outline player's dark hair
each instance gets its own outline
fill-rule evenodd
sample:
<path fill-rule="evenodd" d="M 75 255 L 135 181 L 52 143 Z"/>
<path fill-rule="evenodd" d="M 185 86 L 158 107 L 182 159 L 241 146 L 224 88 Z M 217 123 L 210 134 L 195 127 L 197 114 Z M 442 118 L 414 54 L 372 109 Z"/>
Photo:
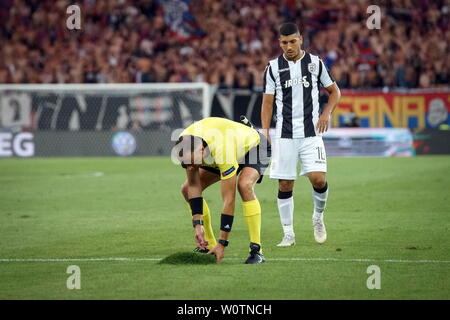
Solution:
<path fill-rule="evenodd" d="M 282 36 L 286 36 L 294 34 L 300 33 L 298 27 L 295 23 L 289 22 L 282 24 L 279 29 L 279 35 Z"/>
<path fill-rule="evenodd" d="M 177 158 L 181 161 L 184 155 L 184 153 L 192 153 L 196 151 L 202 144 L 205 148 L 207 146 L 206 142 L 201 138 L 196 136 L 190 135 L 184 135 L 179 137 L 179 138 L 175 144 Z M 182 166 L 185 167 L 185 166 L 182 162 Z"/>

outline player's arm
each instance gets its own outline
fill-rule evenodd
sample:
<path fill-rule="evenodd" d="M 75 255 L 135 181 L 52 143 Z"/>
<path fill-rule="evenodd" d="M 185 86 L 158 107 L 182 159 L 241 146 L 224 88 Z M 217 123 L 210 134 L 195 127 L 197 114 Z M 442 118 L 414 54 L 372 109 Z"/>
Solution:
<path fill-rule="evenodd" d="M 320 82 L 327 91 L 329 95 L 329 97 L 327 105 L 324 109 L 317 123 L 317 129 L 319 133 L 327 132 L 332 112 L 333 112 L 339 101 L 341 96 L 340 90 L 329 71 L 326 67 L 322 60 L 320 60 L 319 70 L 319 78 Z"/>
<path fill-rule="evenodd" d="M 188 199 L 196 198 L 202 196 L 202 190 L 200 177 L 199 168 L 198 166 L 189 165 L 186 169 L 187 180 L 188 184 Z"/>
<path fill-rule="evenodd" d="M 275 78 L 270 63 L 268 63 L 265 69 L 264 74 L 263 83 L 264 81 L 263 92 L 263 98 L 261 110 L 261 121 L 263 133 L 270 142 L 269 132 L 273 111 L 273 105 L 276 86 L 275 82 Z"/>
<path fill-rule="evenodd" d="M 234 176 L 230 178 L 225 180 L 221 180 L 221 192 L 223 200 L 223 208 L 222 212 L 229 215 L 234 215 L 235 205 L 236 187 L 236 183 L 237 179 L 235 174 Z"/>
<path fill-rule="evenodd" d="M 195 233 L 194 237 L 196 243 L 199 247 L 204 248 L 207 246 L 207 242 L 205 240 L 203 224 L 198 224 L 198 222 L 202 223 L 203 209 L 202 189 L 201 184 L 199 169 L 199 167 L 191 165 L 186 168 L 187 179 L 188 185 L 188 197 L 191 208 L 193 214 L 192 217 L 194 228 Z"/>
<path fill-rule="evenodd" d="M 221 192 L 223 200 L 223 208 L 221 218 L 221 228 L 219 242 L 209 253 L 213 253 L 216 255 L 218 264 L 219 262 L 220 264 L 224 256 L 224 250 L 228 242 L 229 234 L 231 230 L 234 218 L 236 187 L 237 177 L 235 173 L 235 175 L 227 179 L 221 181 Z"/>
<path fill-rule="evenodd" d="M 318 121 L 317 126 L 319 133 L 323 133 L 327 131 L 328 129 L 329 123 L 331 116 L 332 113 L 336 107 L 340 99 L 341 95 L 340 90 L 336 83 L 333 83 L 333 84 L 325 88 L 327 91 L 329 95 L 329 97 L 327 105 L 324 109 Z"/>
<path fill-rule="evenodd" d="M 263 94 L 263 98 L 261 110 L 261 121 L 263 132 L 263 133 L 270 142 L 269 131 L 273 112 L 273 110 L 274 94 Z"/>

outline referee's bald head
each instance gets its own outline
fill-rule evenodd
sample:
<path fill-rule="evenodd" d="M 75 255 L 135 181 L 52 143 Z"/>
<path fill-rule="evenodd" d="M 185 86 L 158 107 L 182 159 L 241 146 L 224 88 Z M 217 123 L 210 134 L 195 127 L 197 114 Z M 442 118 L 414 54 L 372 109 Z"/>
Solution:
<path fill-rule="evenodd" d="M 294 34 L 300 34 L 298 27 L 295 23 L 289 22 L 282 24 L 279 29 L 279 35 L 282 36 L 288 36 Z"/>

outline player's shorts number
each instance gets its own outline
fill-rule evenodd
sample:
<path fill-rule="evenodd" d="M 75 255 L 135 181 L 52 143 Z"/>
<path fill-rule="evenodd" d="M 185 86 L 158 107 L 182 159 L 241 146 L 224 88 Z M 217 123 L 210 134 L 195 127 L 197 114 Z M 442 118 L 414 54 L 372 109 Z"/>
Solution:
<path fill-rule="evenodd" d="M 325 160 L 325 158 L 324 151 L 322 147 L 316 147 L 318 154 L 318 159 L 321 160 Z"/>

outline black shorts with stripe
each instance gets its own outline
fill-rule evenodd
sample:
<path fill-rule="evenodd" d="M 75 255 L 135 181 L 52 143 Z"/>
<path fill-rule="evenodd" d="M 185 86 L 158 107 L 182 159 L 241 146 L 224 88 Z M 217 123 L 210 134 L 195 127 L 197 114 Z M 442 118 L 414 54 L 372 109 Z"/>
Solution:
<path fill-rule="evenodd" d="M 245 167 L 249 167 L 253 168 L 259 172 L 260 176 L 257 183 L 261 183 L 265 172 L 270 163 L 271 153 L 271 146 L 269 142 L 264 135 L 258 132 L 260 136 L 260 143 L 256 146 L 251 149 L 245 154 L 244 158 L 238 161 L 239 165 L 238 169 L 236 174 L 239 174 L 241 170 Z M 211 167 L 205 166 L 201 166 L 201 168 L 207 171 L 215 174 L 220 175 L 220 172 L 218 168 Z"/>

